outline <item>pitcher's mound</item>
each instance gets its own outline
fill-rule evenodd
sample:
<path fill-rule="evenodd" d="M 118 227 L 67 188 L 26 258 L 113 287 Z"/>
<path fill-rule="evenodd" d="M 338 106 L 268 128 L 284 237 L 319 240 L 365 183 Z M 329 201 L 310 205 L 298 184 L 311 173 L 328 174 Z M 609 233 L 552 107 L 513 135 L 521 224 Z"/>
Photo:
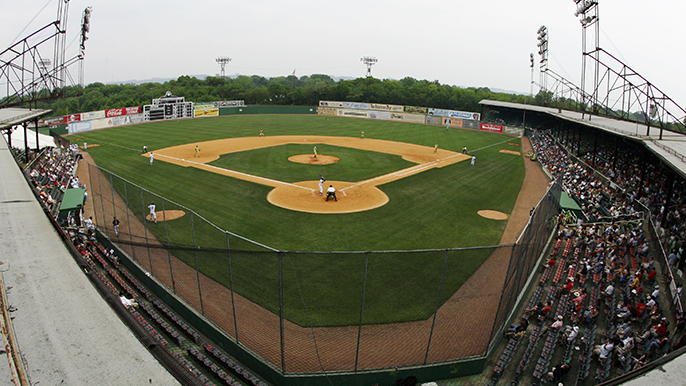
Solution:
<path fill-rule="evenodd" d="M 322 165 L 331 164 L 339 161 L 340 159 L 338 157 L 326 155 L 319 155 L 315 159 L 313 154 L 302 154 L 298 155 L 295 155 L 288 158 L 289 161 L 304 164 Z"/>
<path fill-rule="evenodd" d="M 168 221 L 176 219 L 181 217 L 185 215 L 185 212 L 181 210 L 167 210 L 165 211 L 156 211 L 157 221 Z M 153 221 L 153 220 L 150 214 L 148 214 L 145 218 L 149 221 Z"/>
<path fill-rule="evenodd" d="M 349 182 L 326 180 L 323 195 L 319 197 L 318 181 L 303 181 L 290 185 L 281 185 L 272 190 L 267 197 L 268 201 L 274 205 L 287 209 L 310 213 L 325 213 L 330 214 L 353 213 L 375 209 L 386 204 L 389 200 L 388 196 L 376 187 L 366 184 L 360 185 Z M 330 200 L 326 202 L 326 190 L 330 184 L 336 188 L 337 201 Z"/>
<path fill-rule="evenodd" d="M 504 220 L 508 219 L 508 215 L 504 213 L 498 211 L 488 210 L 481 210 L 476 213 L 485 218 L 497 220 Z"/>

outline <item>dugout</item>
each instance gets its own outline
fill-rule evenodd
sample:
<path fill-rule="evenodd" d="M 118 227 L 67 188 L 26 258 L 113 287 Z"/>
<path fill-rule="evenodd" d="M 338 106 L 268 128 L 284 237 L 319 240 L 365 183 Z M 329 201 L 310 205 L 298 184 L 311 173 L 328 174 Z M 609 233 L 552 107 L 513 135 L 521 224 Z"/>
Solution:
<path fill-rule="evenodd" d="M 72 188 L 66 190 L 60 205 L 58 217 L 60 219 L 67 219 L 72 212 L 76 219 L 80 219 L 80 216 L 76 215 L 82 210 L 84 203 L 85 193 L 85 189 L 77 188 Z"/>

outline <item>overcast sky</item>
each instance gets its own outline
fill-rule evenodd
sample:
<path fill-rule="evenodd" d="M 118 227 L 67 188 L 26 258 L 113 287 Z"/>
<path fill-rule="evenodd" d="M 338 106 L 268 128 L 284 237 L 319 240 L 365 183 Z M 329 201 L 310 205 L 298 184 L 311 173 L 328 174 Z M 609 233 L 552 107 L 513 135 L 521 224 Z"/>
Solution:
<path fill-rule="evenodd" d="M 379 61 L 372 69 L 373 77 L 399 79 L 407 76 L 460 86 L 489 87 L 528 93 L 530 86 L 529 53 L 534 53 L 537 65 L 534 79 L 538 81 L 538 61 L 536 32 L 541 25 L 549 27 L 549 67 L 576 84 L 580 84 L 582 28 L 574 13 L 576 6 L 572 0 L 503 0 L 459 1 L 353 0 L 345 2 L 291 0 L 222 1 L 132 0 L 73 0 L 69 2 L 68 57 L 77 55 L 81 14 L 86 6 L 93 6 L 89 39 L 86 44 L 85 81 L 106 83 L 155 78 L 175 78 L 182 75 L 217 75 L 221 67 L 214 60 L 221 55 L 234 59 L 227 67 L 226 74 L 275 76 L 323 74 L 356 77 L 365 76 L 366 68 L 359 58 L 373 55 Z M 600 46 L 622 60 L 682 106 L 686 106 L 686 77 L 683 70 L 686 60 L 684 18 L 686 14 L 686 2 L 674 0 L 599 0 Z M 56 18 L 58 0 L 4 1 L 0 18 L 0 48 L 4 48 Z M 70 71 L 73 78 L 79 80 L 76 64 Z"/>

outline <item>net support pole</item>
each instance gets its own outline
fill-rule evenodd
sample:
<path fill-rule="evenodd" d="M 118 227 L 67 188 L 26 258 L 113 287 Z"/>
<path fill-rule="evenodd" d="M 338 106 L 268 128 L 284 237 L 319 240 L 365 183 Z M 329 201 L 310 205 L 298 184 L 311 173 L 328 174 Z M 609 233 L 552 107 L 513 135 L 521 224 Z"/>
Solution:
<path fill-rule="evenodd" d="M 131 245 L 131 254 L 133 259 L 137 261 L 135 254 L 135 248 L 134 246 L 132 237 L 133 237 L 131 230 L 131 224 L 130 215 L 129 217 L 130 209 L 128 208 L 131 208 L 129 204 L 128 199 L 127 186 L 128 184 L 125 180 L 124 185 L 125 203 L 126 209 L 127 222 L 128 228 L 129 238 Z"/>
<path fill-rule="evenodd" d="M 150 249 L 147 232 L 147 225 L 145 211 L 146 205 L 145 207 L 144 200 L 143 189 L 138 188 L 141 194 L 141 203 L 143 211 L 143 217 L 144 229 L 145 241 L 146 249 L 148 254 L 149 262 L 149 266 L 150 272 L 154 277 L 153 270 L 151 259 Z"/>
<path fill-rule="evenodd" d="M 202 297 L 200 280 L 199 273 L 199 269 L 197 251 L 196 241 L 194 227 L 194 219 L 193 212 L 190 213 L 191 222 L 191 226 L 193 242 L 193 246 L 195 262 L 196 278 L 197 280 L 199 300 L 200 302 L 200 307 L 202 315 L 205 315 L 203 301 Z"/>
<path fill-rule="evenodd" d="M 102 211 L 101 215 L 103 216 L 103 223 L 102 225 L 104 229 L 107 229 L 106 224 L 105 218 L 104 199 L 102 194 L 101 181 L 100 177 L 101 173 L 99 168 L 96 168 L 98 180 L 98 190 L 100 194 L 101 207 Z M 95 212 L 95 206 L 94 197 L 93 197 L 92 202 L 93 202 L 94 214 Z M 97 222 L 97 214 L 96 216 L 96 224 Z M 94 196 L 96 195 L 94 194 L 91 195 Z"/>
<path fill-rule="evenodd" d="M 170 248 L 167 223 L 165 218 L 164 224 L 165 232 L 165 238 L 167 246 L 166 250 L 168 259 L 169 266 L 170 278 L 172 286 L 172 290 L 175 294 L 176 293 L 175 286 L 175 282 L 173 272 Z M 163 215 L 165 212 L 166 214 L 165 205 L 165 201 L 167 200 L 162 200 Z"/>
<path fill-rule="evenodd" d="M 232 312 L 233 316 L 235 336 L 236 342 L 239 342 L 239 337 L 237 323 L 237 317 L 236 313 L 234 293 L 233 282 L 232 265 L 230 249 L 229 237 L 229 233 L 226 231 L 227 255 L 228 259 L 229 275 L 229 283 L 231 295 Z"/>
<path fill-rule="evenodd" d="M 439 285 L 437 299 L 430 332 L 427 344 L 424 361 L 423 363 L 426 364 L 428 359 L 428 355 L 430 350 L 431 342 L 435 326 L 437 315 L 438 310 L 440 305 L 441 294 L 446 270 L 449 252 L 446 250 L 440 283 Z"/>
<path fill-rule="evenodd" d="M 367 276 L 368 270 L 368 262 L 369 254 L 367 251 L 365 254 L 365 261 L 363 281 L 362 296 L 361 301 L 359 322 L 358 325 L 358 334 L 356 348 L 356 353 L 354 370 L 357 371 L 358 367 L 359 353 L 360 349 L 361 335 L 362 331 L 363 315 L 365 301 L 366 287 Z"/>
<path fill-rule="evenodd" d="M 117 218 L 116 217 L 117 213 L 116 211 L 115 198 L 113 187 L 113 176 L 110 172 L 110 182 L 111 194 L 111 198 L 113 210 L 113 217 Z M 116 234 L 117 238 L 119 238 L 118 234 Z M 114 225 L 113 223 L 113 227 L 114 229 Z"/>
<path fill-rule="evenodd" d="M 284 330 L 284 318 L 283 295 L 283 282 L 282 259 L 282 253 L 280 250 L 278 253 L 278 259 L 279 281 L 278 285 L 279 295 L 279 302 L 280 340 L 281 364 L 281 370 L 284 375 L 286 371 L 285 366 L 285 353 Z"/>

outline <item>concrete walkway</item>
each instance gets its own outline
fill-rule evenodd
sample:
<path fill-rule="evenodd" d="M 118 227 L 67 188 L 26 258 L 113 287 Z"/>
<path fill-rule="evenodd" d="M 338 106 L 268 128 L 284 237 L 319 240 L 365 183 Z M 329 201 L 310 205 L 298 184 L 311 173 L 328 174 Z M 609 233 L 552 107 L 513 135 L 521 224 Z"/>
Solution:
<path fill-rule="evenodd" d="M 18 348 L 24 363 L 26 374 L 31 384 L 50 385 L 175 385 L 179 384 L 139 342 L 102 298 L 76 264 L 29 189 L 4 140 L 0 140 L 0 242 L 0 273 L 11 319 L 6 323 L 13 328 Z M 13 384 L 9 361 L 0 360 L 0 384 Z"/>

